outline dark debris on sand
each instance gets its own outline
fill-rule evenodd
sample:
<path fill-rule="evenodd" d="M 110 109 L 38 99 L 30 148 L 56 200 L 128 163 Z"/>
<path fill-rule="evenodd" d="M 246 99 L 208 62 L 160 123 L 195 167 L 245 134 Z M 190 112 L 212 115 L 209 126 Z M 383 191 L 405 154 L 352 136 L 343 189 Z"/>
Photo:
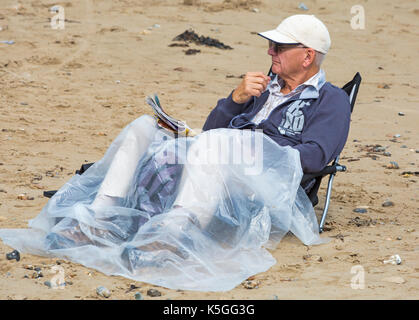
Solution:
<path fill-rule="evenodd" d="M 204 36 L 200 36 L 197 34 L 191 29 L 189 29 L 180 34 L 174 38 L 173 39 L 172 41 L 192 42 L 198 45 L 205 45 L 211 47 L 215 47 L 221 49 L 233 49 L 233 48 L 227 45 L 226 45 L 218 40 L 213 38 Z"/>

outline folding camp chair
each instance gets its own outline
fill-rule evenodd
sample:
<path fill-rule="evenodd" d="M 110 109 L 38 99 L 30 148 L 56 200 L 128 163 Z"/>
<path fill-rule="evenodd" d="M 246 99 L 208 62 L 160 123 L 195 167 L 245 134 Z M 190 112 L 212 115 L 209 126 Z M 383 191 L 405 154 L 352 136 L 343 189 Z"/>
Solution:
<path fill-rule="evenodd" d="M 313 186 L 306 192 L 314 208 L 318 203 L 318 198 L 317 194 L 321 183 L 322 178 L 328 175 L 330 175 L 327 189 L 324 208 L 319 226 L 320 232 L 323 232 L 324 225 L 330 202 L 333 180 L 337 172 L 342 172 L 346 171 L 346 166 L 338 164 L 340 154 L 334 160 L 331 165 L 326 166 L 322 171 L 315 173 L 304 174 L 301 183 L 302 185 L 315 179 Z M 342 87 L 342 88 L 349 96 L 351 107 L 351 113 L 352 113 L 360 84 L 362 79 L 359 73 L 356 73 L 353 79 Z M 94 163 L 87 163 L 82 165 L 80 169 L 76 171 L 76 174 L 82 174 Z M 45 191 L 43 196 L 50 198 L 56 193 L 56 189 L 51 191 Z M 270 76 L 272 74 L 270 69 L 269 74 Z"/>
<path fill-rule="evenodd" d="M 329 175 L 329 179 L 326 194 L 324 206 L 322 215 L 319 226 L 319 231 L 323 232 L 325 220 L 326 218 L 330 203 L 331 194 L 333 181 L 335 176 L 337 172 L 343 172 L 347 170 L 346 166 L 339 164 L 340 155 L 338 155 L 333 161 L 331 165 L 326 166 L 323 170 L 317 173 L 304 174 L 302 179 L 301 184 L 304 184 L 314 179 L 315 180 L 314 184 L 307 193 L 308 196 L 314 208 L 318 203 L 318 198 L 317 194 L 321 183 L 322 178 Z M 348 94 L 350 102 L 351 108 L 351 114 L 354 107 L 360 84 L 362 79 L 358 71 L 352 80 L 343 86 L 342 89 Z"/>

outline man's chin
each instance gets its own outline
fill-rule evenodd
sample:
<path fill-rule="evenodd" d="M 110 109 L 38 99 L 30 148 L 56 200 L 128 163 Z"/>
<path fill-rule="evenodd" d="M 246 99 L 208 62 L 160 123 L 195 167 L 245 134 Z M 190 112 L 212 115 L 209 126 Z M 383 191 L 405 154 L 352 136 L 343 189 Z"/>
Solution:
<path fill-rule="evenodd" d="M 279 74 L 281 71 L 281 69 L 279 65 L 275 64 L 273 64 L 272 67 L 272 72 L 275 74 Z"/>

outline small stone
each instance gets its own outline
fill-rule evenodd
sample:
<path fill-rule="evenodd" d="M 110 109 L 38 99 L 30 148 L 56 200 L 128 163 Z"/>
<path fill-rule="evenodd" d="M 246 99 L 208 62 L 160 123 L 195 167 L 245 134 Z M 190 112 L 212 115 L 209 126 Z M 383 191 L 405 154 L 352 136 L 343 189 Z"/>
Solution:
<path fill-rule="evenodd" d="M 304 10 L 308 10 L 308 8 L 305 4 L 301 2 L 298 6 L 298 9 Z"/>
<path fill-rule="evenodd" d="M 386 151 L 386 152 L 383 153 L 384 156 L 386 156 L 390 157 L 391 155 L 391 153 Z"/>
<path fill-rule="evenodd" d="M 200 52 L 201 52 L 201 50 L 195 49 L 189 49 L 183 52 L 185 52 L 185 55 L 194 55 Z"/>
<path fill-rule="evenodd" d="M 242 286 L 243 284 L 244 288 L 249 289 L 255 289 L 259 288 L 260 282 L 261 281 L 251 280 L 247 280 L 243 282 L 242 281 Z"/>
<path fill-rule="evenodd" d="M 158 24 L 155 24 L 151 27 L 155 28 L 159 28 L 162 27 Z"/>
<path fill-rule="evenodd" d="M 273 298 L 273 300 L 279 300 L 279 297 L 276 295 L 274 295 Z"/>
<path fill-rule="evenodd" d="M 256 13 L 259 13 L 261 11 L 257 8 L 252 8 L 252 11 Z"/>
<path fill-rule="evenodd" d="M 384 207 L 389 207 L 394 206 L 394 202 L 393 202 L 389 200 L 385 201 L 382 203 L 383 208 Z"/>
<path fill-rule="evenodd" d="M 50 13 L 51 12 L 53 12 L 58 13 L 60 9 L 60 6 L 56 5 L 49 8 Z"/>
<path fill-rule="evenodd" d="M 402 237 L 399 236 L 395 239 L 399 240 L 402 240 Z"/>
<path fill-rule="evenodd" d="M 387 147 L 377 146 L 373 148 L 373 151 L 376 152 L 383 152 L 387 149 L 385 148 Z"/>
<path fill-rule="evenodd" d="M 155 289 L 150 289 L 147 291 L 147 295 L 153 297 L 161 296 L 161 292 Z"/>
<path fill-rule="evenodd" d="M 401 148 L 407 148 L 407 146 L 406 145 L 402 145 Z"/>
<path fill-rule="evenodd" d="M 192 72 L 192 70 L 184 67 L 177 67 L 173 69 L 174 71 L 185 72 Z"/>
<path fill-rule="evenodd" d="M 106 298 L 109 298 L 111 295 L 110 291 L 105 287 L 103 286 L 99 286 L 98 288 L 97 286 L 96 292 L 98 295 Z"/>
<path fill-rule="evenodd" d="M 405 114 L 402 112 L 398 112 L 399 117 L 400 116 L 404 116 Z"/>
<path fill-rule="evenodd" d="M 383 281 L 399 284 L 402 284 L 406 282 L 406 280 L 401 277 L 397 276 L 393 276 L 393 277 L 384 278 Z"/>
<path fill-rule="evenodd" d="M 385 84 L 380 84 L 376 87 L 380 88 L 385 89 L 390 89 L 390 86 L 389 85 L 384 83 Z"/>
<path fill-rule="evenodd" d="M 128 293 L 136 289 L 140 288 L 140 286 L 138 286 L 135 284 L 130 284 L 130 287 L 124 292 L 127 293 Z"/>
<path fill-rule="evenodd" d="M 140 292 L 136 292 L 134 296 L 135 300 L 144 300 L 144 298 L 141 294 Z"/>
<path fill-rule="evenodd" d="M 402 136 L 400 134 L 396 134 L 392 137 L 396 138 L 400 138 Z"/>
<path fill-rule="evenodd" d="M 20 261 L 20 253 L 16 250 L 15 250 L 11 252 L 6 254 L 6 256 L 7 260 L 11 260 L 15 259 L 16 261 Z"/>
<path fill-rule="evenodd" d="M 355 208 L 353 211 L 353 212 L 358 213 L 367 213 L 367 209 L 363 208 Z"/>
<path fill-rule="evenodd" d="M 45 285 L 49 288 L 52 288 L 52 283 L 49 281 L 45 281 L 44 284 Z"/>
<path fill-rule="evenodd" d="M 43 277 L 43 275 L 42 271 L 37 271 L 32 274 L 32 279 L 37 279 Z"/>
<path fill-rule="evenodd" d="M 386 168 L 391 169 L 399 169 L 399 167 L 398 163 L 394 161 L 390 161 L 390 162 L 386 167 Z"/>
<path fill-rule="evenodd" d="M 21 102 L 20 105 L 25 106 L 29 104 L 26 102 Z"/>
<path fill-rule="evenodd" d="M 27 194 L 19 194 L 17 198 L 20 200 L 34 200 L 34 197 L 26 195 Z"/>
<path fill-rule="evenodd" d="M 385 264 L 389 264 L 400 265 L 402 262 L 402 260 L 400 256 L 396 254 L 396 255 L 391 256 L 389 260 L 384 260 L 383 263 Z"/>

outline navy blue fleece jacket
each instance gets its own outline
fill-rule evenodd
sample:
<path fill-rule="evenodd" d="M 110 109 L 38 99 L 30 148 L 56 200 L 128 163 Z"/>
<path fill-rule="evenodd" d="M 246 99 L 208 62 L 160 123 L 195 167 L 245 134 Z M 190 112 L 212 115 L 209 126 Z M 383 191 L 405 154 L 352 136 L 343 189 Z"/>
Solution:
<path fill-rule="evenodd" d="M 210 113 L 203 127 L 204 131 L 217 128 L 262 129 L 265 134 L 282 146 L 291 146 L 300 152 L 301 165 L 304 173 L 319 172 L 343 150 L 349 131 L 351 109 L 348 95 L 341 89 L 325 81 L 318 90 L 311 86 L 307 87 L 300 93 L 276 107 L 266 119 L 257 125 L 250 120 L 261 110 L 269 95 L 269 90 L 265 91 L 259 98 L 253 96 L 247 103 L 237 104 L 232 99 L 232 93 L 226 98 L 219 100 L 216 107 Z"/>

